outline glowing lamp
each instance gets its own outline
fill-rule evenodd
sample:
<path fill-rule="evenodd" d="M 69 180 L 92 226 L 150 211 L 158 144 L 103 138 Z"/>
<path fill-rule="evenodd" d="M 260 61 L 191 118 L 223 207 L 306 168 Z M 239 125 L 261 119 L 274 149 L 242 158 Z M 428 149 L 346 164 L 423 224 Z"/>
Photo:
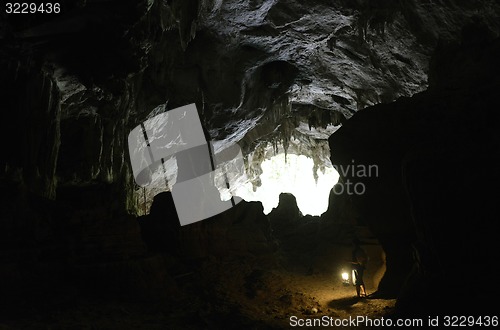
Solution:
<path fill-rule="evenodd" d="M 345 285 L 349 285 L 350 283 L 349 273 L 345 271 L 342 271 L 341 275 L 342 279 L 342 283 Z"/>

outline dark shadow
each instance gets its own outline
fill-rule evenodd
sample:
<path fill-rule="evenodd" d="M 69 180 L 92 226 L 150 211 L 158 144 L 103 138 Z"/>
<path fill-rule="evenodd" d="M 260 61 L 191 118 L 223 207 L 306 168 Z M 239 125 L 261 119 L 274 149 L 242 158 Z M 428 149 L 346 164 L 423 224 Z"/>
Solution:
<path fill-rule="evenodd" d="M 364 301 L 367 299 L 365 298 L 360 298 L 356 296 L 352 296 L 347 297 L 344 297 L 339 299 L 335 299 L 329 302 L 328 305 L 331 308 L 349 311 L 351 310 L 353 305 L 360 301 Z"/>
<path fill-rule="evenodd" d="M 146 245 L 149 252 L 154 253 L 167 253 L 174 256 L 179 256 L 179 234 L 180 226 L 171 192 L 161 192 L 154 197 L 149 214 L 138 218 L 138 222 L 140 226 L 142 238 Z"/>
<path fill-rule="evenodd" d="M 396 295 L 386 292 L 378 290 L 372 293 L 367 296 L 368 299 L 382 299 L 386 300 L 395 299 L 397 298 Z"/>

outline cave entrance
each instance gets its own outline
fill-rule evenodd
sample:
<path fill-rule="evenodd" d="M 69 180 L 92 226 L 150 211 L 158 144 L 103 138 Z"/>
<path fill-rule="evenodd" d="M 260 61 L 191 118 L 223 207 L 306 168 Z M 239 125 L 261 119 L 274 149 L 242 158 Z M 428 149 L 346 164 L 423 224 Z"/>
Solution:
<path fill-rule="evenodd" d="M 222 172 L 215 172 L 215 184 L 219 192 L 222 201 L 226 201 L 235 196 L 239 197 L 248 202 L 253 201 L 261 202 L 263 206 L 263 213 L 267 215 L 278 206 L 280 193 L 288 193 L 295 197 L 298 209 L 303 216 L 320 216 L 327 211 L 331 190 L 338 181 L 340 175 L 330 162 L 330 151 L 326 140 L 297 139 L 291 138 L 286 149 L 282 143 L 261 143 L 251 152 L 244 156 L 245 170 L 231 172 L 231 183 L 228 187 L 226 181 L 229 177 L 221 178 Z M 139 215 L 148 214 L 154 197 L 162 191 L 171 191 L 177 180 L 177 172 L 178 168 L 175 155 L 167 160 L 151 174 L 151 182 L 148 186 L 136 190 L 137 208 Z M 218 140 L 214 145 L 216 154 L 225 148 L 228 144 Z"/>
<path fill-rule="evenodd" d="M 278 206 L 279 200 L 280 193 L 289 193 L 295 196 L 299 210 L 304 215 L 320 216 L 328 209 L 328 200 L 331 189 L 337 182 L 339 178 L 339 174 L 330 163 L 324 165 L 321 169 L 315 168 L 313 159 L 304 155 L 288 154 L 280 153 L 262 161 L 261 166 L 262 172 L 259 178 L 260 186 L 256 187 L 249 182 L 239 187 L 234 192 L 235 195 L 242 198 L 247 201 L 260 201 L 263 205 L 265 215 L 269 213 Z"/>
<path fill-rule="evenodd" d="M 289 193 L 295 196 L 298 208 L 303 215 L 319 216 L 327 211 L 330 191 L 338 181 L 340 175 L 329 162 L 324 163 L 322 168 L 315 168 L 313 158 L 303 155 L 279 153 L 275 155 L 265 159 L 259 164 L 262 172 L 258 177 L 259 186 L 249 180 L 233 191 L 232 195 L 240 197 L 246 201 L 257 201 L 262 203 L 264 214 L 268 214 L 279 205 L 279 197 L 281 193 Z M 169 178 L 167 187 L 164 173 L 159 171 L 153 174 L 153 183 L 149 186 L 136 191 L 139 215 L 147 214 L 155 195 L 163 191 L 169 191 L 175 182 L 177 166 L 173 158 L 165 163 Z M 221 197 L 224 201 L 230 198 L 229 192 L 220 187 Z"/>

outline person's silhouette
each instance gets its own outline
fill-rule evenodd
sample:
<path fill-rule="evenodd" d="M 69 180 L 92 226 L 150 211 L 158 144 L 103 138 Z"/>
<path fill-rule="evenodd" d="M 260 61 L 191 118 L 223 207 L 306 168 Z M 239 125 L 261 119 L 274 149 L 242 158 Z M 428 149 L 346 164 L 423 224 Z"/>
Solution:
<path fill-rule="evenodd" d="M 358 297 L 366 297 L 367 295 L 365 286 L 363 278 L 364 274 L 364 270 L 366 269 L 366 265 L 368 260 L 368 257 L 366 253 L 361 247 L 360 241 L 355 237 L 352 242 L 353 246 L 352 255 L 352 262 L 351 260 L 352 265 L 353 283 L 356 287 L 356 292 Z"/>

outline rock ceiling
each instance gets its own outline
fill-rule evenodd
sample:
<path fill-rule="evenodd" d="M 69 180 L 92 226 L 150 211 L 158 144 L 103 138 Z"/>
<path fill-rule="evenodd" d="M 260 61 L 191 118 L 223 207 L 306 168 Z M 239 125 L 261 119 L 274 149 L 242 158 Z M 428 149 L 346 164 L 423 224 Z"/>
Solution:
<path fill-rule="evenodd" d="M 7 43 L 2 47 L 2 68 L 6 68 L 4 91 L 7 95 L 25 87 L 28 98 L 46 100 L 53 110 L 40 116 L 54 123 L 44 137 L 32 137 L 44 142 L 35 145 L 54 145 L 46 158 L 58 166 L 56 171 L 46 164 L 35 169 L 32 180 L 41 181 L 39 189 L 54 191 L 56 176 L 60 185 L 95 181 L 116 182 L 129 172 L 125 150 L 127 133 L 156 110 L 169 109 L 196 102 L 202 119 L 214 140 L 239 143 L 245 154 L 253 153 L 254 171 L 258 177 L 260 161 L 277 152 L 289 152 L 312 157 L 317 169 L 329 162 L 330 152 L 326 138 L 357 111 L 378 103 L 386 103 L 421 92 L 427 88 L 429 62 L 436 46 L 451 40 L 459 40 L 462 26 L 478 17 L 498 33 L 499 5 L 494 1 L 338 1 L 316 0 L 305 2 L 294 0 L 203 0 L 127 1 L 121 2 L 90 0 L 64 3 L 62 15 L 38 18 L 12 17 L 0 24 L 0 38 Z M 38 87 L 41 94 L 34 97 Z"/>

